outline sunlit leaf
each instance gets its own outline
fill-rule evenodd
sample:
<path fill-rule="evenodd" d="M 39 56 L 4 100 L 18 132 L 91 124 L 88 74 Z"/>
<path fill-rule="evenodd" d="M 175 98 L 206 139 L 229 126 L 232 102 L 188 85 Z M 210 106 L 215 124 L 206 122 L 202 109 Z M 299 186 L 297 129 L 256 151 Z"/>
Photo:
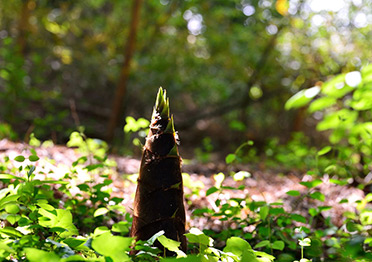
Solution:
<path fill-rule="evenodd" d="M 236 155 L 234 154 L 228 154 L 225 159 L 226 164 L 230 164 L 231 163 L 236 159 Z"/>
<path fill-rule="evenodd" d="M 326 82 L 322 85 L 322 93 L 335 98 L 340 98 L 351 91 L 355 89 L 345 84 L 345 74 L 341 74 L 337 76 Z"/>
<path fill-rule="evenodd" d="M 225 177 L 224 173 L 220 172 L 221 173 L 216 174 L 213 176 L 215 181 L 215 185 L 217 188 L 221 187 L 222 182 L 224 181 Z"/>
<path fill-rule="evenodd" d="M 92 244 L 93 249 L 100 254 L 111 258 L 114 262 L 129 261 L 131 260 L 125 251 L 128 251 L 133 240 L 134 239 L 129 237 L 113 236 L 109 231 L 93 239 Z"/>
<path fill-rule="evenodd" d="M 31 162 L 35 162 L 39 160 L 39 157 L 36 155 L 31 155 L 30 154 L 29 159 Z"/>
<path fill-rule="evenodd" d="M 314 208 L 309 208 L 309 211 L 308 211 L 310 215 L 314 217 L 315 216 L 319 214 L 319 213 L 318 209 Z"/>
<path fill-rule="evenodd" d="M 23 162 L 25 159 L 25 157 L 21 155 L 18 156 L 13 159 L 18 162 Z"/>
<path fill-rule="evenodd" d="M 320 193 L 322 192 L 317 191 L 310 194 L 311 199 L 312 198 L 323 202 L 325 201 L 325 197 L 324 194 Z"/>
<path fill-rule="evenodd" d="M 331 146 L 327 146 L 325 147 L 324 147 L 320 150 L 318 151 L 317 155 L 320 156 L 327 154 L 328 152 L 332 150 L 332 147 Z"/>
<path fill-rule="evenodd" d="M 364 83 L 368 83 L 372 82 L 372 64 L 370 64 L 368 65 L 363 67 L 361 71 L 363 82 Z"/>
<path fill-rule="evenodd" d="M 38 211 L 41 216 L 40 218 L 39 216 L 39 223 L 41 226 L 46 227 L 52 228 L 57 227 L 65 229 L 65 232 L 61 233 L 61 236 L 65 237 L 77 234 L 78 232 L 77 228 L 76 228 L 72 222 L 72 215 L 70 211 L 68 210 L 61 209 L 57 209 L 53 210 L 53 212 L 40 208 Z"/>
<path fill-rule="evenodd" d="M 163 235 L 162 235 L 157 238 L 157 239 L 162 245 L 170 251 L 174 251 L 175 252 L 179 250 L 179 245 L 180 247 L 181 242 L 176 241 L 168 238 Z"/>
<path fill-rule="evenodd" d="M 5 210 L 7 213 L 14 214 L 18 213 L 20 210 L 19 206 L 17 204 L 11 203 L 13 204 L 8 204 L 5 206 Z"/>
<path fill-rule="evenodd" d="M 320 91 L 320 87 L 316 86 L 311 88 L 299 91 L 299 92 L 294 95 L 286 102 L 285 107 L 286 110 L 297 108 L 307 105 L 319 92 Z"/>
<path fill-rule="evenodd" d="M 259 261 L 254 253 L 254 252 L 248 242 L 240 238 L 236 237 L 232 237 L 228 239 L 227 238 L 226 247 L 222 250 L 225 252 L 229 252 L 241 258 L 240 262 L 241 261 L 246 261 L 257 262 Z"/>
<path fill-rule="evenodd" d="M 306 238 L 304 239 L 300 239 L 299 241 L 299 245 L 302 246 L 311 246 L 311 240 L 310 238 Z"/>
<path fill-rule="evenodd" d="M 333 97 L 332 97 L 324 96 L 326 97 L 321 97 L 313 101 L 310 105 L 308 110 L 312 113 L 316 111 L 319 111 L 332 106 L 333 105 L 337 102 L 337 99 Z"/>
<path fill-rule="evenodd" d="M 106 208 L 98 208 L 94 213 L 94 217 L 95 217 L 106 214 L 106 213 L 110 211 Z"/>
<path fill-rule="evenodd" d="M 112 230 L 113 232 L 117 232 L 125 234 L 129 232 L 129 225 L 127 221 L 121 221 L 117 223 L 116 223 L 112 226 Z"/>
<path fill-rule="evenodd" d="M 53 252 L 40 250 L 35 248 L 25 248 L 26 258 L 27 256 L 28 261 L 33 262 L 59 262 L 60 260 L 60 258 Z"/>
<path fill-rule="evenodd" d="M 203 233 L 203 232 L 196 228 L 192 228 L 188 231 L 190 232 L 185 234 L 185 235 L 187 238 L 189 243 L 194 243 L 201 244 L 207 246 L 212 246 L 213 244 L 213 239 Z"/>
<path fill-rule="evenodd" d="M 313 188 L 323 183 L 322 182 L 322 181 L 318 179 L 315 180 L 306 182 L 300 182 L 301 185 L 305 186 L 310 189 L 311 188 Z"/>
<path fill-rule="evenodd" d="M 241 181 L 246 178 L 248 178 L 252 175 L 249 172 L 245 171 L 240 171 L 238 172 L 233 175 L 233 179 L 236 181 Z"/>
<path fill-rule="evenodd" d="M 300 196 L 300 192 L 296 190 L 291 190 L 285 193 L 289 195 L 292 196 Z"/>

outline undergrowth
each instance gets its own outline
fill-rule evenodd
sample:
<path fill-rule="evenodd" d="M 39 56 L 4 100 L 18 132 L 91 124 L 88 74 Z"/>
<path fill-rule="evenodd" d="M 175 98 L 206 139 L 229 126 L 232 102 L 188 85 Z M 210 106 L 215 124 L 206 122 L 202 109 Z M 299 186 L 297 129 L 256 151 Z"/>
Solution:
<path fill-rule="evenodd" d="M 31 146 L 22 154 L 12 158 L 5 156 L 0 163 L 0 218 L 1 222 L 0 235 L 0 261 L 158 261 L 269 261 L 370 261 L 372 212 L 369 204 L 372 199 L 372 194 L 368 194 L 365 199 L 357 202 L 357 213 L 345 213 L 342 227 L 333 225 L 330 218 L 323 215 L 331 206 L 320 205 L 327 197 L 319 191 L 318 186 L 323 182 L 320 178 L 300 183 L 308 189 L 303 193 L 292 189 L 286 194 L 300 202 L 307 201 L 315 204 L 306 213 L 284 210 L 283 201 L 272 203 L 261 201 L 255 201 L 246 193 L 244 183 L 239 183 L 251 174 L 244 171 L 230 174 L 238 183 L 237 187 L 224 186 L 225 174 L 219 173 L 214 176 L 215 185 L 206 191 L 205 196 L 214 196 L 214 209 L 207 207 L 193 210 L 192 217 L 200 216 L 228 225 L 220 230 L 190 228 L 186 235 L 188 242 L 188 254 L 183 253 L 179 248 L 180 243 L 166 238 L 161 231 L 147 241 L 136 241 L 128 235 L 131 225 L 130 207 L 122 206 L 123 199 L 112 195 L 113 181 L 110 176 L 115 170 L 115 162 L 109 159 L 106 154 L 107 146 L 103 141 L 86 138 L 82 132 L 73 132 L 68 145 L 76 148 L 81 156 L 61 173 L 57 175 L 52 171 L 45 172 L 44 166 L 53 162 L 49 159 L 40 159 L 35 146 L 44 146 L 34 137 L 30 140 Z M 184 174 L 185 186 L 190 189 L 186 195 L 187 204 L 192 202 L 193 196 L 201 197 L 200 184 L 191 182 L 189 174 Z M 152 246 L 157 240 L 167 249 L 175 253 L 175 257 L 164 257 L 165 251 Z M 317 160 L 323 156 L 331 149 L 325 148 L 316 153 Z M 244 197 L 225 197 L 232 192 L 243 192 Z M 232 154 L 227 159 L 230 164 L 240 158 Z M 342 180 L 332 179 L 333 182 L 346 187 Z M 342 199 L 343 204 L 349 200 Z"/>

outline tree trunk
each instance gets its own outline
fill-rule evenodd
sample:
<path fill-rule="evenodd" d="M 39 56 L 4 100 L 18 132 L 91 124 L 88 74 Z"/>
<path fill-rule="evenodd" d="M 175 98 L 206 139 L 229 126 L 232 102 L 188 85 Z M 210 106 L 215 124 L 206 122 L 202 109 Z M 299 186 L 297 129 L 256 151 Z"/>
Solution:
<path fill-rule="evenodd" d="M 18 27 L 18 32 L 17 43 L 19 47 L 20 54 L 24 57 L 25 57 L 28 50 L 27 49 L 27 35 L 29 32 L 29 27 L 30 9 L 29 4 L 30 6 L 30 2 L 29 0 L 25 0 L 22 5 L 21 10 Z"/>
<path fill-rule="evenodd" d="M 161 230 L 165 230 L 165 236 L 174 240 L 181 242 L 181 249 L 186 251 L 185 224 L 185 213 L 183 193 L 183 185 L 181 171 L 181 159 L 179 155 L 173 118 L 169 116 L 169 101 L 166 97 L 166 92 L 160 88 L 158 93 L 155 107 L 153 111 L 152 120 L 150 125 L 150 129 L 143 152 L 134 204 L 133 224 L 132 226 L 131 235 L 139 240 L 146 240 Z M 157 243 L 160 248 L 162 248 L 161 243 Z"/>
<path fill-rule="evenodd" d="M 134 53 L 136 40 L 137 30 L 139 22 L 142 0 L 133 0 L 132 10 L 132 14 L 129 33 L 125 51 L 125 57 L 124 64 L 122 68 L 120 77 L 115 93 L 111 116 L 110 117 L 107 132 L 107 140 L 112 141 L 119 118 L 121 114 L 121 109 L 122 105 L 125 95 L 127 87 L 127 82 L 129 77 L 131 61 L 132 57 Z"/>

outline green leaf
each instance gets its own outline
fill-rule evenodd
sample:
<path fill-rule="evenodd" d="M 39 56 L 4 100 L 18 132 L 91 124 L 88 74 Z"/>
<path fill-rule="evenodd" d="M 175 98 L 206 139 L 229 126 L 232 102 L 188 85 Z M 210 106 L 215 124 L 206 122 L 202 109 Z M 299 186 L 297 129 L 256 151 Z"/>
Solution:
<path fill-rule="evenodd" d="M 22 177 L 14 176 L 16 175 L 6 174 L 0 174 L 0 180 L 3 179 L 15 179 L 19 180 L 26 181 L 26 179 Z"/>
<path fill-rule="evenodd" d="M 63 239 L 63 243 L 67 244 L 70 247 L 74 249 L 86 242 L 86 240 L 74 238 L 69 238 L 64 240 Z"/>
<path fill-rule="evenodd" d="M 193 243 L 200 244 L 206 246 L 212 246 L 213 244 L 213 239 L 203 233 L 203 232 L 196 228 L 192 228 L 188 231 L 190 232 L 185 234 L 185 235 L 187 238 L 189 243 Z"/>
<path fill-rule="evenodd" d="M 327 146 L 323 148 L 319 151 L 318 151 L 317 155 L 320 156 L 327 154 L 332 148 L 331 146 Z"/>
<path fill-rule="evenodd" d="M 308 211 L 310 215 L 314 217 L 315 216 L 319 214 L 319 213 L 318 209 L 314 208 L 309 208 L 309 211 Z"/>
<path fill-rule="evenodd" d="M 364 83 L 366 81 L 371 82 L 372 80 L 372 64 L 368 64 L 368 65 L 362 67 L 361 72 Z"/>
<path fill-rule="evenodd" d="M 265 205 L 261 207 L 260 208 L 260 218 L 263 220 L 265 220 L 267 217 L 269 213 L 269 206 Z"/>
<path fill-rule="evenodd" d="M 7 221 L 12 225 L 13 225 L 21 219 L 21 216 L 17 214 L 9 214 L 6 218 Z"/>
<path fill-rule="evenodd" d="M 159 261 L 164 262 L 162 261 L 167 262 L 206 262 L 204 257 L 200 257 L 195 255 L 188 255 L 187 257 L 175 258 L 163 258 Z"/>
<path fill-rule="evenodd" d="M 156 240 L 157 240 L 159 236 L 164 235 L 165 231 L 163 230 L 160 231 L 156 233 L 149 239 L 146 241 L 151 245 L 153 245 Z"/>
<path fill-rule="evenodd" d="M 334 184 L 341 185 L 339 186 L 344 186 L 348 184 L 348 182 L 344 180 L 344 181 L 337 179 L 329 179 L 329 183 L 330 182 Z"/>
<path fill-rule="evenodd" d="M 259 262 L 259 261 L 256 257 L 252 248 L 248 242 L 238 237 L 232 237 L 227 240 L 226 245 L 226 247 L 222 250 L 225 252 L 229 252 L 241 258 L 239 261 L 241 261 Z"/>
<path fill-rule="evenodd" d="M 25 248 L 24 250 L 26 254 L 28 261 L 33 262 L 59 262 L 60 260 L 60 258 L 53 252 L 40 250 L 35 248 Z"/>
<path fill-rule="evenodd" d="M 258 248 L 265 247 L 270 245 L 270 241 L 269 240 L 266 240 L 262 241 L 258 243 L 254 246 L 254 248 Z"/>
<path fill-rule="evenodd" d="M 230 164 L 236 159 L 236 155 L 234 154 L 228 154 L 225 159 L 226 164 Z"/>
<path fill-rule="evenodd" d="M 331 165 L 327 166 L 324 170 L 324 172 L 327 174 L 331 174 L 335 172 L 336 172 L 337 168 L 337 166 L 335 165 Z"/>
<path fill-rule="evenodd" d="M 337 76 L 330 80 L 325 82 L 322 86 L 322 93 L 335 98 L 338 98 L 345 97 L 343 96 L 351 91 L 355 89 L 345 84 L 345 74 L 341 74 Z"/>
<path fill-rule="evenodd" d="M 18 162 L 23 162 L 25 159 L 25 157 L 21 155 L 18 156 L 13 159 Z"/>
<path fill-rule="evenodd" d="M 51 211 L 55 210 L 55 208 L 51 205 L 47 203 L 40 202 L 39 204 L 39 201 L 36 205 L 46 210 Z"/>
<path fill-rule="evenodd" d="M 279 250 L 283 250 L 285 246 L 285 243 L 283 241 L 279 240 L 277 241 L 276 241 L 273 243 L 272 243 L 271 247 L 274 249 Z"/>
<path fill-rule="evenodd" d="M 323 202 L 325 201 L 325 197 L 324 194 L 320 193 L 322 192 L 317 191 L 310 194 L 311 199 L 312 198 Z"/>
<path fill-rule="evenodd" d="M 39 160 L 39 157 L 36 155 L 31 155 L 30 154 L 29 159 L 31 162 L 35 162 Z"/>
<path fill-rule="evenodd" d="M 19 206 L 16 204 L 8 204 L 5 206 L 5 210 L 7 213 L 14 214 L 18 213 L 20 209 L 19 210 Z"/>
<path fill-rule="evenodd" d="M 360 221 L 363 226 L 371 225 L 372 223 L 372 211 L 368 210 L 365 210 L 361 212 L 360 217 Z"/>
<path fill-rule="evenodd" d="M 170 251 L 171 251 L 175 252 L 179 250 L 179 245 L 180 247 L 181 242 L 180 242 L 170 239 L 163 235 L 162 235 L 157 238 L 157 239 L 162 245 Z"/>
<path fill-rule="evenodd" d="M 62 209 L 55 209 L 54 211 L 50 211 L 40 208 L 38 211 L 41 216 L 40 218 L 39 216 L 39 224 L 44 227 L 55 228 L 53 227 L 62 228 L 66 230 L 66 231 L 60 234 L 61 237 L 67 237 L 69 236 L 78 234 L 78 230 L 77 229 L 72 222 L 72 215 L 70 211 Z"/>
<path fill-rule="evenodd" d="M 245 171 L 238 171 L 240 172 L 236 172 L 233 176 L 233 179 L 236 181 L 242 181 L 243 179 L 251 177 L 251 174 L 249 172 Z"/>
<path fill-rule="evenodd" d="M 314 86 L 314 87 L 300 91 L 294 95 L 287 101 L 285 105 L 285 109 L 288 110 L 301 107 L 304 106 L 310 102 L 320 91 L 320 87 L 316 86 Z"/>
<path fill-rule="evenodd" d="M 325 211 L 330 210 L 334 207 L 331 206 L 318 206 L 319 211 L 321 212 Z"/>
<path fill-rule="evenodd" d="M 298 222 L 305 223 L 305 224 L 307 223 L 306 218 L 301 215 L 297 214 L 291 214 L 290 217 L 291 219 Z"/>
<path fill-rule="evenodd" d="M 223 182 L 225 178 L 225 174 L 221 172 L 219 173 L 214 175 L 213 177 L 215 181 L 215 187 L 220 188 L 222 183 Z"/>
<path fill-rule="evenodd" d="M 72 261 L 70 262 L 85 261 L 91 261 L 93 260 L 88 260 L 79 255 L 74 255 L 64 258 L 62 258 L 61 262 L 67 262 Z M 101 260 L 96 260 L 99 261 L 103 261 Z"/>
<path fill-rule="evenodd" d="M 270 208 L 270 210 L 269 214 L 276 215 L 282 214 L 286 214 L 285 210 L 282 208 Z"/>
<path fill-rule="evenodd" d="M 7 242 L 3 240 L 0 240 L 0 255 L 2 255 L 1 251 L 5 251 L 10 253 L 15 251 L 5 243 Z"/>
<path fill-rule="evenodd" d="M 340 110 L 327 114 L 322 121 L 318 123 L 316 127 L 318 131 L 323 131 L 333 129 L 342 128 L 340 127 L 346 128 L 350 128 L 354 126 L 356 121 L 358 117 L 358 111 L 353 111 L 345 108 Z"/>
<path fill-rule="evenodd" d="M 5 197 L 0 200 L 0 209 L 5 208 L 6 205 L 12 202 L 18 201 L 16 200 L 21 196 L 17 194 L 18 195 L 9 195 Z"/>
<path fill-rule="evenodd" d="M 302 246 L 311 246 L 311 240 L 310 238 L 306 238 L 304 239 L 300 239 L 299 241 L 299 245 Z"/>
<path fill-rule="evenodd" d="M 94 213 L 94 217 L 95 217 L 106 214 L 106 213 L 110 211 L 106 208 L 101 207 L 103 208 L 98 208 Z"/>
<path fill-rule="evenodd" d="M 322 182 L 322 181 L 318 179 L 315 180 L 307 182 L 300 182 L 301 185 L 305 186 L 310 189 L 315 187 L 323 183 Z"/>
<path fill-rule="evenodd" d="M 127 221 L 121 221 L 117 223 L 112 226 L 112 231 L 115 232 L 121 233 L 125 234 L 129 232 L 129 225 Z"/>
<path fill-rule="evenodd" d="M 275 257 L 264 252 L 258 251 L 254 251 L 255 256 L 256 254 L 257 260 L 257 261 L 262 262 L 270 262 L 275 260 Z"/>
<path fill-rule="evenodd" d="M 5 228 L 0 228 L 0 233 L 7 235 L 13 238 L 19 238 L 23 236 L 23 234 L 17 230 L 12 227 L 3 227 Z"/>
<path fill-rule="evenodd" d="M 94 238 L 95 237 L 101 235 L 105 233 L 110 232 L 110 230 L 105 226 L 101 226 L 96 228 L 95 229 L 93 233 Z"/>
<path fill-rule="evenodd" d="M 300 196 L 300 192 L 296 190 L 291 190 L 285 193 L 289 195 L 292 196 Z"/>
<path fill-rule="evenodd" d="M 206 196 L 208 196 L 218 191 L 219 191 L 219 189 L 213 186 L 214 187 L 209 188 L 206 192 Z"/>
<path fill-rule="evenodd" d="M 322 97 L 317 99 L 310 104 L 309 108 L 309 112 L 312 113 L 316 111 L 319 111 L 332 106 L 333 105 L 337 102 L 337 99 L 333 97 L 331 97 L 325 96 L 327 97 Z"/>
<path fill-rule="evenodd" d="M 106 257 L 110 257 L 113 262 L 131 261 L 130 257 L 127 255 L 126 251 L 128 251 L 134 239 L 129 237 L 113 236 L 109 231 L 97 237 L 92 240 L 92 248 L 97 252 L 102 255 Z"/>

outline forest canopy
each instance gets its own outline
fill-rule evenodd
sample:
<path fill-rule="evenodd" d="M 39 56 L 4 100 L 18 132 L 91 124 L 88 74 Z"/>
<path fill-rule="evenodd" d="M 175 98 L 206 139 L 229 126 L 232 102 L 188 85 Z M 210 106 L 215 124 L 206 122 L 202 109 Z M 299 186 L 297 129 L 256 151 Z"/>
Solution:
<path fill-rule="evenodd" d="M 166 0 L 145 2 L 139 1 L 23 1 L 2 1 L 0 5 L 0 57 L 1 69 L 0 73 L 1 103 L 0 115 L 3 125 L 8 124 L 19 139 L 25 139 L 24 134 L 34 133 L 40 139 L 52 139 L 56 142 L 65 142 L 71 132 L 83 126 L 88 136 L 106 139 L 111 131 L 120 145 L 126 116 L 149 118 L 152 103 L 150 99 L 160 85 L 166 88 L 173 101 L 173 110 L 178 116 L 175 124 L 182 135 L 183 130 L 190 129 L 195 131 L 194 141 L 201 141 L 201 137 L 210 136 L 218 149 L 226 142 L 218 133 L 225 128 L 233 134 L 228 142 L 240 143 L 249 139 L 265 144 L 268 137 L 279 137 L 285 141 L 289 139 L 291 131 L 312 130 L 320 115 L 306 115 L 301 111 L 284 111 L 284 104 L 289 97 L 301 90 L 318 85 L 337 74 L 357 70 L 368 64 L 372 56 L 370 47 L 371 35 L 371 1 L 356 0 L 340 1 L 299 0 L 205 1 L 170 1 Z M 113 103 L 117 96 L 117 89 L 124 85 L 124 91 L 114 117 Z M 114 126 L 108 124 L 113 118 L 117 118 Z"/>

